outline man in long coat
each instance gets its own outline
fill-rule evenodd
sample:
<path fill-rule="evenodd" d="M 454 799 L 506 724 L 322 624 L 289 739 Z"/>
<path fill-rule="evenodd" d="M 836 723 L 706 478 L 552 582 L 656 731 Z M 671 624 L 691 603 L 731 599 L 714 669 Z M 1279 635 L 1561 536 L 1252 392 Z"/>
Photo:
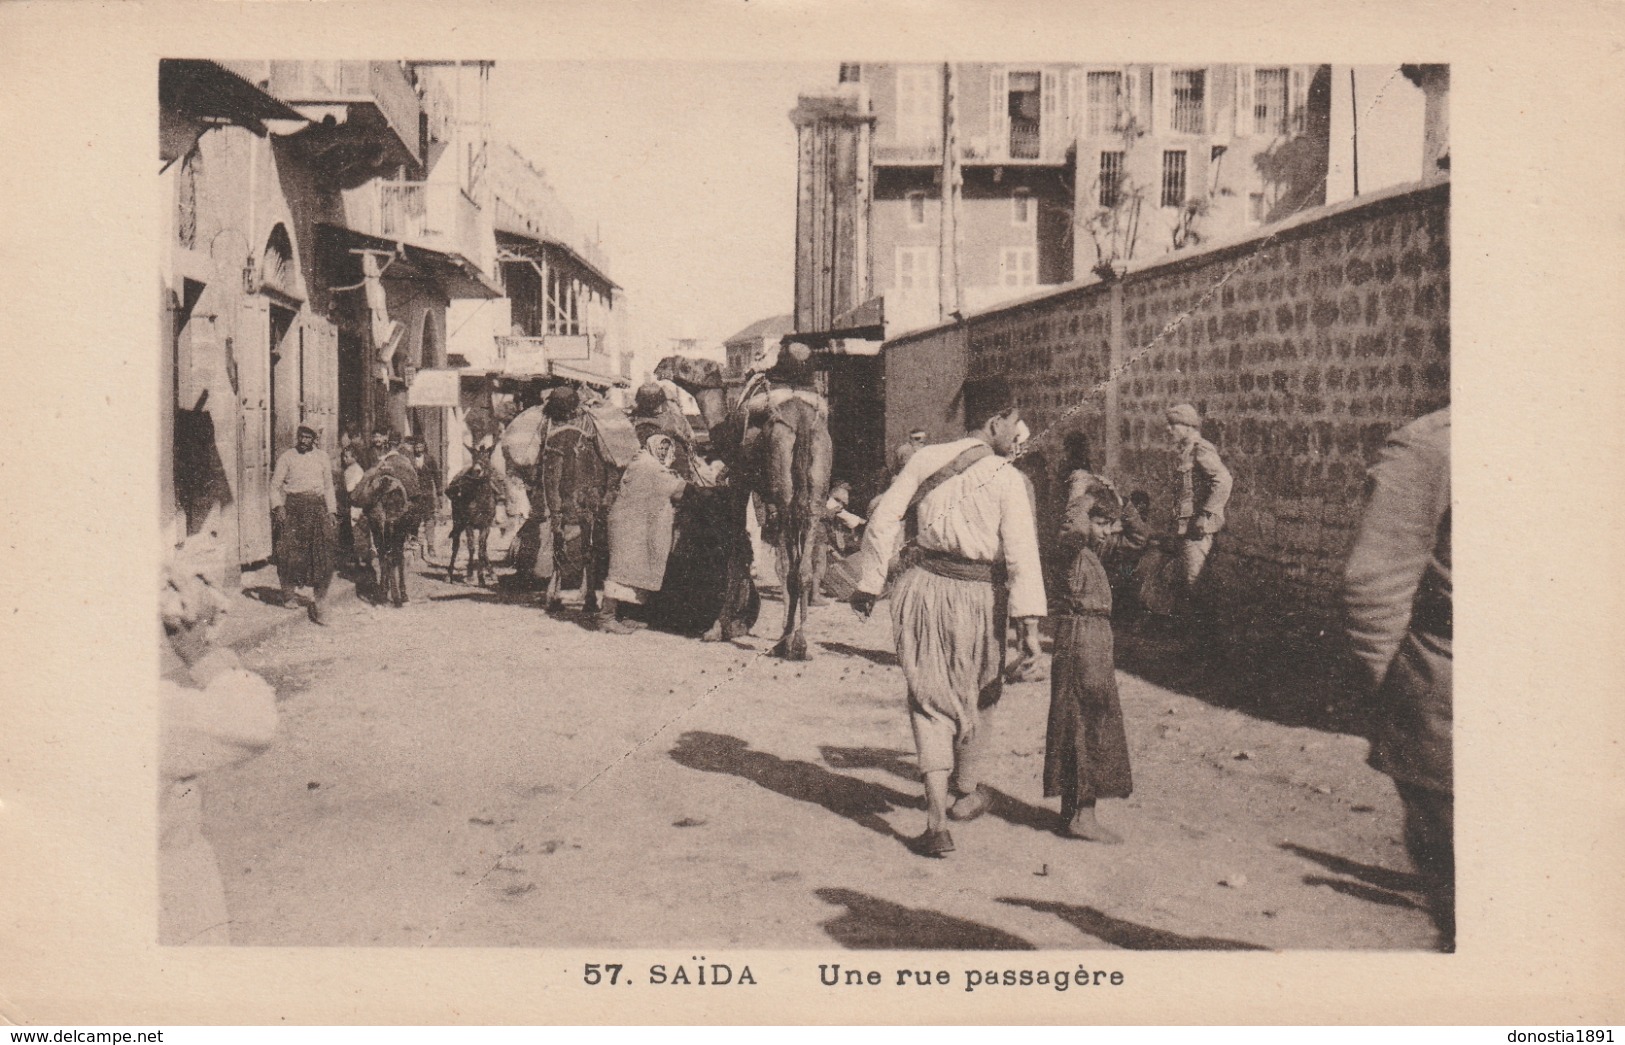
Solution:
<path fill-rule="evenodd" d="M 1454 945 L 1454 893 L 1452 749 L 1452 631 L 1450 412 L 1448 408 L 1416 420 L 1393 433 L 1370 472 L 1368 502 L 1345 570 L 1343 596 L 1351 645 L 1365 667 L 1377 701 L 1370 762 L 1393 779 L 1405 809 L 1405 839 L 1413 862 L 1428 884 L 1433 913 L 1448 950 Z"/>
<path fill-rule="evenodd" d="M 914 521 L 914 563 L 897 582 L 891 596 L 893 627 L 899 661 L 908 684 L 908 708 L 927 796 L 927 828 L 914 844 L 921 854 L 940 858 L 955 848 L 945 820 L 970 820 L 984 813 L 992 800 L 981 780 L 994 743 L 996 701 L 1000 698 L 1008 616 L 1020 619 L 1024 655 L 1039 656 L 1038 623 L 1047 611 L 1032 501 L 1025 478 L 1007 457 L 1016 449 L 1020 415 L 1005 381 L 994 379 L 967 382 L 964 393 L 967 434 L 963 439 L 919 448 L 875 506 L 858 559 L 854 608 L 863 616 L 873 609 L 911 513 Z M 950 773 L 961 797 L 949 810 Z"/>
<path fill-rule="evenodd" d="M 674 537 L 675 506 L 687 488 L 687 482 L 673 470 L 677 449 L 674 438 L 657 429 L 646 437 L 643 448 L 625 470 L 618 494 L 608 513 L 610 565 L 599 616 L 600 629 L 613 634 L 629 634 L 637 626 L 619 618 L 620 603 L 642 604 L 661 588 Z"/>

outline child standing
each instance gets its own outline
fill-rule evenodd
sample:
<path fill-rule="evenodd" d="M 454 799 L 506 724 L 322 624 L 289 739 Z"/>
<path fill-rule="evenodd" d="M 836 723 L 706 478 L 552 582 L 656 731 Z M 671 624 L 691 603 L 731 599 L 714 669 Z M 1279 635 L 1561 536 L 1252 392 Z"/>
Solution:
<path fill-rule="evenodd" d="M 1052 692 L 1046 741 L 1044 795 L 1062 797 L 1061 835 L 1110 845 L 1123 839 L 1097 822 L 1095 808 L 1098 798 L 1127 798 L 1132 790 L 1130 764 L 1115 675 L 1113 637 L 1110 621 L 1112 598 L 1110 584 L 1099 554 L 1113 533 L 1120 529 L 1123 502 L 1114 489 L 1094 482 L 1082 497 L 1071 498 L 1059 532 L 1062 544 L 1072 555 L 1063 592 L 1053 616 L 1056 627 L 1052 665 Z"/>

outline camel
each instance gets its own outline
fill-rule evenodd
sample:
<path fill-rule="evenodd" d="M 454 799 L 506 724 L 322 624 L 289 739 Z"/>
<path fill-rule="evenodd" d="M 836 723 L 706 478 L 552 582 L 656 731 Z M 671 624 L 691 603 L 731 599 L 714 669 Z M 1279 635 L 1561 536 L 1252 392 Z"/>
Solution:
<path fill-rule="evenodd" d="M 727 466 L 730 489 L 734 491 L 725 532 L 717 535 L 729 548 L 725 597 L 721 617 L 705 637 L 709 640 L 730 640 L 749 631 L 740 621 L 741 595 L 749 586 L 750 543 L 744 527 L 750 492 L 756 494 L 765 508 L 763 539 L 779 548 L 784 569 L 785 622 L 782 634 L 772 653 L 780 658 L 799 661 L 810 659 L 803 627 L 814 590 L 814 560 L 820 516 L 828 496 L 833 452 L 824 405 L 816 397 L 800 393 L 774 397 L 772 404 L 749 400 L 731 412 L 726 411 L 721 367 L 712 361 L 673 356 L 660 361 L 654 376 L 671 381 L 695 397 L 710 433 L 712 444 Z"/>

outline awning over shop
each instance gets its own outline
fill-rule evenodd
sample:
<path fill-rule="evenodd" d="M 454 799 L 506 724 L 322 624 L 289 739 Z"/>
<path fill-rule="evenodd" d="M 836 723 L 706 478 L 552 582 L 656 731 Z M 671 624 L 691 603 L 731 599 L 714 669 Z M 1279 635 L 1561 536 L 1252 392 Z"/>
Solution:
<path fill-rule="evenodd" d="M 602 390 L 612 387 L 630 388 L 630 383 L 624 379 L 559 362 L 548 362 L 540 369 L 519 370 L 475 365 L 458 371 L 462 378 L 476 380 L 494 380 L 498 382 L 558 384 L 565 382 L 578 382 Z"/>
<path fill-rule="evenodd" d="M 263 120 L 285 120 L 307 122 L 302 114 L 237 73 L 213 61 L 189 59 L 160 59 L 160 104 L 202 119 L 238 123 L 264 135 Z"/>
<path fill-rule="evenodd" d="M 408 390 L 408 407 L 447 407 L 454 408 L 460 406 L 460 391 L 462 372 L 455 369 L 430 368 L 417 371 Z"/>
<path fill-rule="evenodd" d="M 876 325 L 807 332 L 795 332 L 785 335 L 781 340 L 781 344 L 786 346 L 797 343 L 806 345 L 817 351 L 848 355 L 878 356 L 884 342 L 884 328 Z"/>
<path fill-rule="evenodd" d="M 583 383 L 602 390 L 614 386 L 629 387 L 630 383 L 624 379 L 606 375 L 587 369 L 553 361 L 549 365 L 553 374 L 558 377 Z"/>
<path fill-rule="evenodd" d="M 441 282 L 450 298 L 501 298 L 505 293 L 471 261 L 457 254 L 438 252 L 401 241 L 371 235 L 338 225 L 320 223 L 320 229 L 340 245 L 356 249 L 391 253 L 408 264 L 415 272 Z M 386 270 L 382 277 L 387 280 L 395 274 Z"/>

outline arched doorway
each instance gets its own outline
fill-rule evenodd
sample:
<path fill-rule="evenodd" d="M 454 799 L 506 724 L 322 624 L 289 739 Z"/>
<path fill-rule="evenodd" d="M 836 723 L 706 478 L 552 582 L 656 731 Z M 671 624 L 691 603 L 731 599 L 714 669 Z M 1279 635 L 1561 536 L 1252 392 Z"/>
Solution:
<path fill-rule="evenodd" d="M 440 407 L 415 407 L 410 410 L 411 433 L 423 439 L 429 452 L 442 464 L 447 461 L 447 448 L 445 440 L 445 409 Z M 417 364 L 413 369 L 413 373 L 420 369 L 444 366 L 444 340 L 435 308 L 428 308 L 423 313 L 418 341 Z"/>
<path fill-rule="evenodd" d="M 268 421 L 270 436 L 269 462 L 274 462 L 281 452 L 294 444 L 304 393 L 303 329 L 299 321 L 300 302 L 298 298 L 293 247 L 286 227 L 279 223 L 271 230 L 259 259 L 259 290 L 266 303 L 266 344 L 269 355 Z"/>

